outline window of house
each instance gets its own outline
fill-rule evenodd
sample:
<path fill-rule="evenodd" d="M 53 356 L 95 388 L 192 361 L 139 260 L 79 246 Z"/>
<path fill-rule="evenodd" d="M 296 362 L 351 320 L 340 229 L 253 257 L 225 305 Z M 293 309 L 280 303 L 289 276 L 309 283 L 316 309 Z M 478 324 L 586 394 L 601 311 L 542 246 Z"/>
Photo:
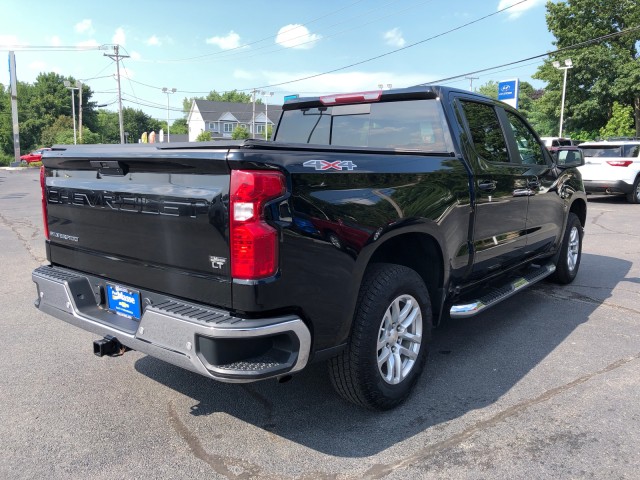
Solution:
<path fill-rule="evenodd" d="M 256 127 L 256 133 L 264 133 L 265 127 L 265 125 L 263 124 L 257 124 Z"/>
<path fill-rule="evenodd" d="M 217 122 L 209 122 L 209 128 L 211 131 L 218 132 L 218 126 Z"/>
<path fill-rule="evenodd" d="M 232 123 L 224 123 L 224 133 L 232 133 L 235 128 L 236 124 Z"/>
<path fill-rule="evenodd" d="M 461 105 L 464 112 L 476 152 L 485 160 L 495 162 L 509 162 L 509 158 L 507 146 L 496 111 L 491 105 L 467 101 L 462 101 Z"/>

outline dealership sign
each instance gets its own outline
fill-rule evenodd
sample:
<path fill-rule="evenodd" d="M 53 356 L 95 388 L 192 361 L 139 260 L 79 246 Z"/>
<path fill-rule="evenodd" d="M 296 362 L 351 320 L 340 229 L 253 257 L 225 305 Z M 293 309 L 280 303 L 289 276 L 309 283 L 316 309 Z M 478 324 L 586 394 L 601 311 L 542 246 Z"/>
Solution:
<path fill-rule="evenodd" d="M 498 87 L 498 98 L 499 100 L 508 104 L 515 108 L 519 107 L 518 106 L 519 86 L 519 79 L 512 79 L 499 82 Z"/>

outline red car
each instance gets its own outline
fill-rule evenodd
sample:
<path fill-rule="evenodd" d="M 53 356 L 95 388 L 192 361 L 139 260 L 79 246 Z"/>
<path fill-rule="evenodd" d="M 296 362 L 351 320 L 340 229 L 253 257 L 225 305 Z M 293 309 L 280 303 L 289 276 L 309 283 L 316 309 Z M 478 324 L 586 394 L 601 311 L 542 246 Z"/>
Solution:
<path fill-rule="evenodd" d="M 52 148 L 41 148 L 27 154 L 23 155 L 20 157 L 22 161 L 24 161 L 28 163 L 40 162 L 42 157 L 43 152 L 52 150 L 50 149 Z"/>

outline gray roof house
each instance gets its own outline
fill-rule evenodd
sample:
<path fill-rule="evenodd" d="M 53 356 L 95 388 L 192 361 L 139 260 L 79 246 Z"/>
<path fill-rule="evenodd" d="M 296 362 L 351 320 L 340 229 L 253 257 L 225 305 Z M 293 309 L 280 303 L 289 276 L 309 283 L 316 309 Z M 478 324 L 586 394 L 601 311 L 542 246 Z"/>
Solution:
<path fill-rule="evenodd" d="M 281 114 L 281 106 L 255 103 L 255 132 L 252 132 L 252 119 L 253 107 L 252 103 L 219 102 L 203 100 L 195 100 L 192 104 L 187 120 L 189 131 L 189 142 L 195 141 L 201 132 L 210 131 L 213 139 L 230 139 L 233 131 L 238 126 L 243 125 L 256 138 L 264 138 L 266 125 L 275 126 Z M 265 106 L 267 111 L 268 119 L 265 115 Z"/>

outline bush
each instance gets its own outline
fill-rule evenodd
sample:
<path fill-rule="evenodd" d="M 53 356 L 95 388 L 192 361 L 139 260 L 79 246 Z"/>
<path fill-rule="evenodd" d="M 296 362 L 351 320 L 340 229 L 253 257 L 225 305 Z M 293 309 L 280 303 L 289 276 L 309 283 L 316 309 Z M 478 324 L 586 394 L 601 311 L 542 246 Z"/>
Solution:
<path fill-rule="evenodd" d="M 8 166 L 14 161 L 14 157 L 3 153 L 0 153 L 0 166 Z"/>
<path fill-rule="evenodd" d="M 197 142 L 210 141 L 212 140 L 212 135 L 210 131 L 203 131 L 197 136 L 196 140 Z"/>

